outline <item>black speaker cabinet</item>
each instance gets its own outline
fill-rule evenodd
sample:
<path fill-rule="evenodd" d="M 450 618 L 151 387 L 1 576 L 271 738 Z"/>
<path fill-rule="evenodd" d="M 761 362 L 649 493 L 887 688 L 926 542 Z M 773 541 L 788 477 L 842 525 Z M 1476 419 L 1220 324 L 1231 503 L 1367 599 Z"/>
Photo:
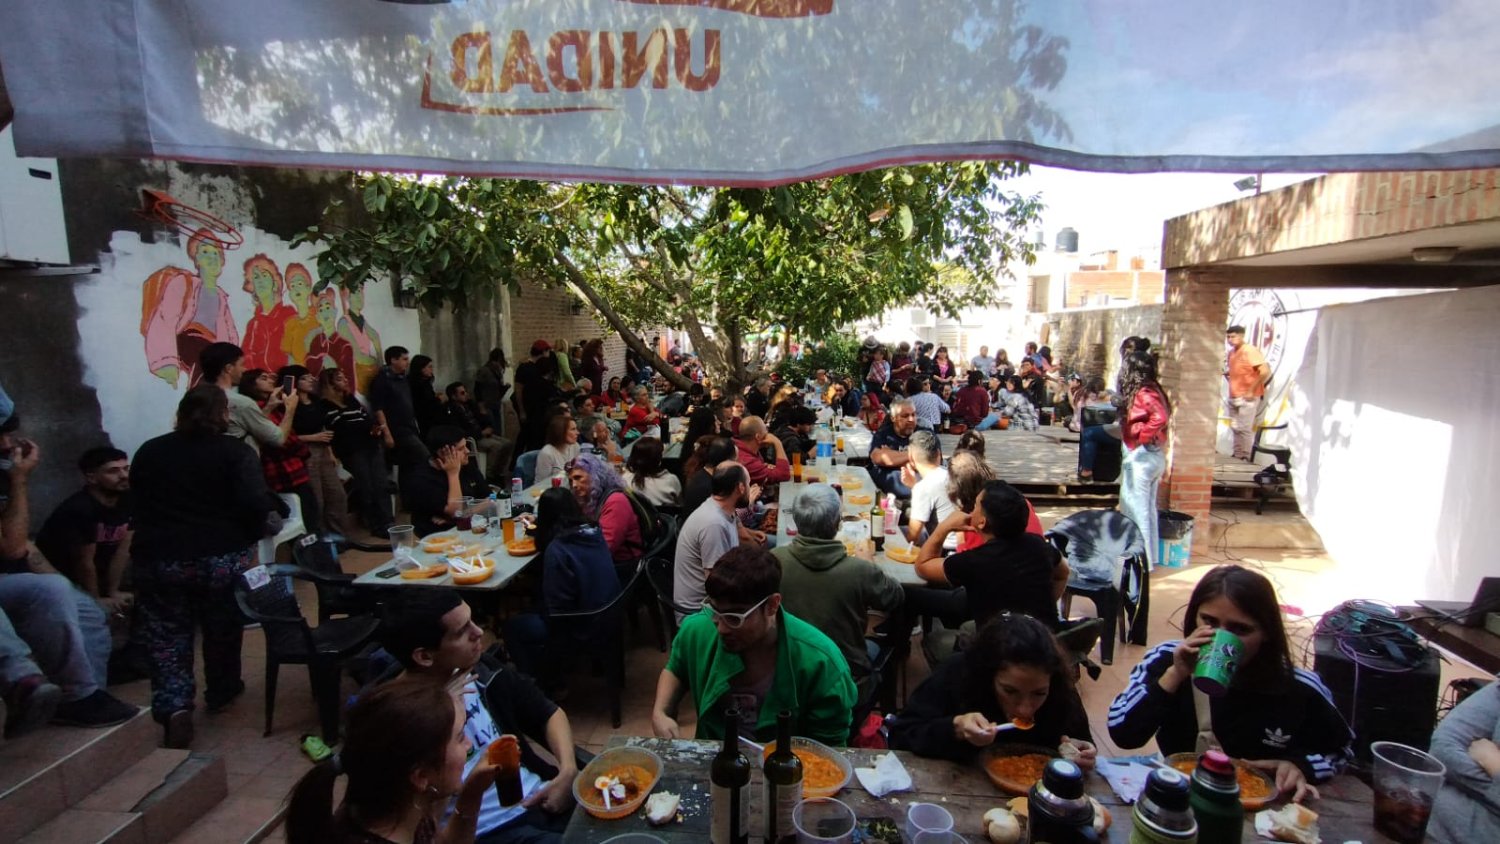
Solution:
<path fill-rule="evenodd" d="M 1363 665 L 1358 664 L 1340 649 L 1338 637 L 1318 634 L 1315 638 L 1314 669 L 1331 692 L 1336 706 L 1355 732 L 1354 750 L 1361 763 L 1368 765 L 1371 760 L 1369 747 L 1373 741 L 1394 741 L 1424 750 L 1428 749 L 1435 724 L 1440 680 L 1439 661 L 1432 649 L 1421 649 L 1416 666 L 1406 670 L 1390 670 L 1376 666 L 1393 666 L 1392 660 L 1372 649 Z M 1372 638 L 1350 640 L 1355 647 L 1378 648 Z M 1419 653 L 1408 645 L 1405 654 Z"/>

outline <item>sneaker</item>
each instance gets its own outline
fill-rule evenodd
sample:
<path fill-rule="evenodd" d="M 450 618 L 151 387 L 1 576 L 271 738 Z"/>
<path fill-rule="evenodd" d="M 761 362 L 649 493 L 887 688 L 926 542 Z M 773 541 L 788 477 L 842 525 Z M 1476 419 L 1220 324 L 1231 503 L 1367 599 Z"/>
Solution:
<path fill-rule="evenodd" d="M 164 746 L 170 749 L 186 749 L 190 747 L 193 738 L 194 730 L 191 710 L 183 709 L 172 713 L 168 718 L 165 725 Z"/>
<path fill-rule="evenodd" d="M 216 713 L 224 711 L 245 692 L 245 685 L 242 679 L 235 680 L 235 685 L 227 695 L 215 695 L 211 696 L 205 695 L 206 703 L 206 708 L 209 713 Z"/>
<path fill-rule="evenodd" d="M 76 701 L 65 702 L 58 705 L 52 720 L 57 724 L 86 727 L 102 727 L 120 724 L 133 718 L 140 712 L 139 708 L 121 701 L 103 690 L 98 690 L 88 696 Z"/>
<path fill-rule="evenodd" d="M 308 734 L 304 734 L 301 738 L 299 745 L 303 753 L 314 763 L 319 763 L 333 755 L 333 751 L 320 737 Z"/>
<path fill-rule="evenodd" d="M 5 701 L 7 713 L 4 722 L 4 735 L 8 738 L 23 735 L 49 722 L 58 708 L 61 700 L 61 688 L 47 681 L 43 675 L 37 674 L 25 677 L 14 683 Z"/>

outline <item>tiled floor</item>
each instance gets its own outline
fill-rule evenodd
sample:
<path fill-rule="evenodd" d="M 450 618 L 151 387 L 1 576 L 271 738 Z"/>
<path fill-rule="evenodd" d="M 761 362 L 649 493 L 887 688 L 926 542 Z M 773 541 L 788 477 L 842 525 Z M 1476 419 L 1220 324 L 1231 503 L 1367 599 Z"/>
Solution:
<path fill-rule="evenodd" d="M 277 728 L 271 737 L 263 737 L 263 638 L 257 629 L 245 634 L 244 670 L 247 693 L 226 711 L 215 715 L 198 714 L 195 748 L 224 755 L 229 779 L 229 797 L 176 840 L 187 842 L 241 841 L 277 815 L 289 790 L 309 764 L 296 747 L 301 734 L 318 730 L 306 672 L 292 665 L 282 669 L 276 710 Z M 1319 553 L 1235 549 L 1222 559 L 1205 560 L 1187 569 L 1157 571 L 1153 576 L 1151 642 L 1173 637 L 1192 586 L 1213 564 L 1232 561 L 1259 568 L 1273 580 L 1293 620 L 1292 628 L 1299 653 L 1312 628 L 1311 618 L 1351 596 L 1352 577 Z M 623 722 L 618 731 L 610 726 L 603 683 L 596 677 L 575 675 L 566 705 L 578 744 L 593 750 L 601 749 L 613 734 L 650 734 L 649 714 L 657 677 L 665 661 L 642 613 L 642 627 L 630 632 Z M 1119 644 L 1113 666 L 1105 666 L 1099 681 L 1082 680 L 1080 689 L 1094 726 L 1094 738 L 1104 753 L 1116 752 L 1104 728 L 1105 710 L 1145 648 Z M 929 672 L 916 648 L 907 668 L 907 688 L 914 688 Z M 382 560 L 374 555 L 351 552 L 342 560 L 348 571 L 363 571 Z M 147 703 L 148 683 L 137 682 L 112 690 L 134 703 Z M 1443 681 L 1477 673 L 1445 665 Z M 685 703 L 683 725 L 688 734 L 692 729 L 691 706 Z M 1076 601 L 1072 614 L 1083 615 L 1091 610 L 1085 600 Z M 282 841 L 279 827 L 267 840 Z"/>

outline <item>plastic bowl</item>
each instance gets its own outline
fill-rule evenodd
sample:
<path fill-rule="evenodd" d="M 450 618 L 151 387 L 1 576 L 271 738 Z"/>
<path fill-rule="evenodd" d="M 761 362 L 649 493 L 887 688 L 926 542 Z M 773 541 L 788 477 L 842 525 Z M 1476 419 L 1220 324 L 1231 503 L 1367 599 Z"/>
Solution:
<path fill-rule="evenodd" d="M 644 748 L 627 746 L 608 749 L 597 756 L 580 771 L 573 784 L 573 795 L 577 804 L 593 817 L 610 820 L 626 817 L 638 810 L 644 803 L 661 776 L 664 762 L 657 754 Z M 635 765 L 647 771 L 652 777 L 651 784 L 640 791 L 634 799 L 611 807 L 607 810 L 593 802 L 584 800 L 584 791 L 595 792 L 593 785 L 596 778 L 615 768 L 624 765 Z"/>
<path fill-rule="evenodd" d="M 512 556 L 525 556 L 537 553 L 534 539 L 527 538 L 510 543 L 505 546 L 507 553 Z"/>
<path fill-rule="evenodd" d="M 997 788 L 1012 795 L 1025 796 L 1037 779 L 1018 779 L 1002 773 L 987 763 L 997 759 L 1022 756 L 1042 756 L 1048 760 L 1059 757 L 1058 749 L 1022 743 L 997 743 L 991 745 L 982 755 L 982 766 L 986 775 Z"/>
<path fill-rule="evenodd" d="M 425 564 L 415 568 L 404 569 L 400 571 L 400 578 L 410 580 L 431 579 L 443 576 L 448 572 L 448 566 L 444 563 Z"/>
<path fill-rule="evenodd" d="M 843 753 L 818 741 L 803 737 L 793 736 L 792 743 L 794 752 L 799 750 L 828 759 L 838 767 L 842 775 L 837 784 L 830 788 L 809 788 L 805 779 L 806 773 L 804 769 L 804 782 L 803 793 L 804 797 L 832 797 L 844 788 L 853 776 L 853 765 Z M 770 755 L 775 749 L 777 742 L 773 741 L 765 745 L 765 752 L 763 758 Z"/>
<path fill-rule="evenodd" d="M 471 585 L 484 582 L 494 573 L 495 565 L 493 558 L 483 557 L 484 566 L 478 570 L 465 573 L 453 571 L 452 579 L 455 584 L 462 585 Z"/>

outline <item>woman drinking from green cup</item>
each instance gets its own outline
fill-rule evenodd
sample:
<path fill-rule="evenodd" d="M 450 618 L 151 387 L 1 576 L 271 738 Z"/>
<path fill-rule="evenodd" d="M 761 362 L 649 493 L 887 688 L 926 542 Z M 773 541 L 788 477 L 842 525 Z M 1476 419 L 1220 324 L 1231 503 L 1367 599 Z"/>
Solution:
<path fill-rule="evenodd" d="M 1274 586 L 1262 575 L 1234 564 L 1214 568 L 1197 584 L 1187 605 L 1183 626 L 1186 639 L 1159 644 L 1132 670 L 1128 685 L 1109 707 L 1108 727 L 1112 740 L 1122 748 L 1140 747 L 1154 736 L 1162 753 L 1201 752 L 1211 745 L 1272 775 L 1281 794 L 1299 802 L 1318 793 L 1311 783 L 1328 781 L 1352 760 L 1352 733 L 1317 674 L 1294 665 Z"/>

